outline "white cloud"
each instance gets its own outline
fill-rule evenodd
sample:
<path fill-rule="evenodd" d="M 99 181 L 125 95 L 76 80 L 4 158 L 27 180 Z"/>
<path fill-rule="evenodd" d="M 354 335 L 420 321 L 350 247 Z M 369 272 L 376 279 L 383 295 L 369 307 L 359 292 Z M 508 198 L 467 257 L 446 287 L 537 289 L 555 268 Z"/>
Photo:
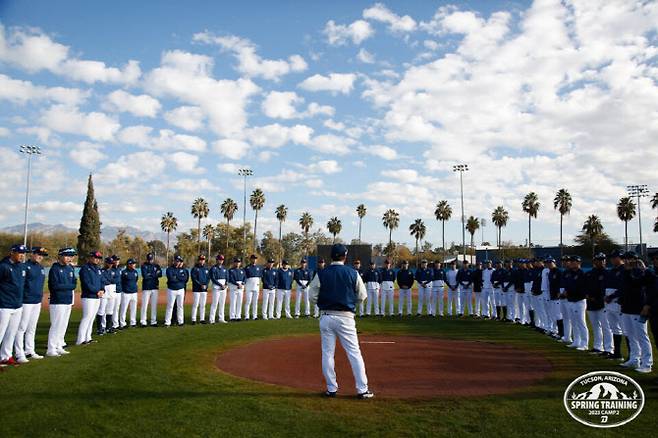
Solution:
<path fill-rule="evenodd" d="M 336 160 L 321 160 L 314 163 L 301 165 L 308 173 L 317 173 L 332 174 L 340 172 L 342 169 Z"/>
<path fill-rule="evenodd" d="M 145 89 L 155 96 L 164 96 L 176 98 L 183 102 L 198 106 L 204 111 L 208 118 L 210 127 L 215 133 L 225 137 L 239 135 L 247 123 L 246 107 L 251 97 L 260 90 L 250 79 L 226 80 L 217 80 L 211 77 L 213 62 L 210 57 L 176 50 L 165 52 L 162 57 L 161 66 L 146 74 Z"/>
<path fill-rule="evenodd" d="M 361 48 L 358 53 L 357 55 L 357 59 L 362 62 L 367 64 L 371 64 L 375 62 L 375 57 L 372 53 L 368 52 L 365 48 Z"/>
<path fill-rule="evenodd" d="M 256 46 L 250 40 L 232 35 L 220 37 L 216 36 L 209 32 L 205 31 L 194 35 L 193 40 L 199 42 L 219 45 L 223 50 L 232 51 L 238 62 L 236 68 L 239 72 L 249 77 L 261 77 L 265 79 L 278 81 L 280 77 L 291 72 L 300 72 L 307 69 L 307 64 L 300 55 L 291 55 L 288 60 L 271 60 L 261 58 L 256 52 Z"/>
<path fill-rule="evenodd" d="M 373 145 L 369 146 L 364 146 L 360 148 L 360 150 L 370 155 L 376 156 L 385 160 L 395 160 L 399 158 L 396 150 L 390 147 L 382 145 Z"/>
<path fill-rule="evenodd" d="M 416 29 L 416 21 L 408 15 L 400 16 L 394 13 L 381 3 L 377 3 L 371 7 L 363 10 L 363 18 L 388 24 L 391 31 L 396 32 L 410 32 Z"/>
<path fill-rule="evenodd" d="M 78 105 L 85 101 L 89 94 L 89 92 L 74 88 L 52 87 L 37 86 L 28 81 L 13 79 L 0 73 L 0 99 L 5 99 L 20 104 L 24 104 L 29 101 L 48 100 L 59 103 L 73 105 Z"/>
<path fill-rule="evenodd" d="M 348 25 L 336 24 L 332 19 L 326 23 L 323 33 L 326 35 L 329 44 L 334 45 L 342 45 L 346 43 L 350 40 L 357 45 L 374 35 L 374 31 L 368 22 L 363 20 L 358 20 Z"/>
<path fill-rule="evenodd" d="M 151 136 L 152 127 L 141 125 L 136 125 L 122 129 L 118 134 L 118 140 L 123 143 L 136 145 L 145 149 L 164 150 L 180 150 L 192 152 L 202 152 L 206 150 L 206 141 L 196 136 L 181 134 L 177 134 L 173 131 L 166 129 L 159 130 L 157 136 Z"/>
<path fill-rule="evenodd" d="M 109 94 L 108 93 L 104 107 L 107 111 L 127 112 L 139 117 L 147 117 L 151 118 L 155 117 L 160 110 L 161 105 L 157 99 L 145 94 L 139 95 L 135 95 L 128 93 L 123 90 L 116 90 Z"/>
<path fill-rule="evenodd" d="M 120 125 L 116 119 L 100 112 L 82 113 L 77 107 L 73 107 L 66 105 L 59 104 L 52 106 L 44 111 L 41 116 L 40 121 L 44 126 L 54 131 L 71 134 L 84 135 L 95 141 L 112 141 L 115 135 L 120 128 Z"/>
<path fill-rule="evenodd" d="M 296 118 L 312 117 L 316 115 L 324 115 L 331 116 L 336 112 L 333 107 L 326 105 L 321 105 L 315 102 L 311 102 L 305 111 L 299 113 L 297 106 L 303 104 L 305 100 L 294 92 L 288 92 L 270 91 L 267 95 L 261 105 L 264 114 L 271 118 L 291 119 Z"/>
<path fill-rule="evenodd" d="M 258 127 L 251 128 L 246 130 L 246 137 L 253 145 L 258 146 L 272 148 L 278 148 L 286 144 L 291 143 L 306 145 L 310 142 L 314 130 L 306 125 L 295 125 L 291 127 L 281 125 L 277 123 Z"/>
<path fill-rule="evenodd" d="M 199 166 L 199 156 L 192 154 L 184 152 L 175 152 L 175 153 L 168 155 L 167 159 L 176 166 L 177 170 L 187 173 L 202 173 L 206 171 Z"/>
<path fill-rule="evenodd" d="M 6 137 L 10 135 L 11 131 L 7 128 L 3 127 L 0 127 L 0 137 Z"/>
<path fill-rule="evenodd" d="M 35 73 L 44 70 L 88 83 L 102 82 L 106 83 L 135 84 L 141 75 L 141 70 L 137 61 L 131 60 L 122 68 L 108 67 L 104 62 L 91 60 L 84 60 L 69 56 L 69 47 L 53 41 L 50 37 L 38 30 L 23 28 L 13 28 L 11 32 L 6 32 L 4 26 L 0 23 L 0 62 L 11 64 L 31 73 Z"/>
<path fill-rule="evenodd" d="M 213 150 L 217 153 L 227 158 L 236 160 L 244 157 L 249 149 L 249 144 L 245 142 L 240 140 L 230 139 L 224 139 L 213 142 Z"/>
<path fill-rule="evenodd" d="M 332 119 L 328 119 L 324 121 L 323 125 L 328 128 L 337 131 L 341 131 L 345 130 L 346 126 L 344 123 L 335 121 Z"/>
<path fill-rule="evenodd" d="M 356 142 L 349 138 L 341 137 L 331 134 L 324 134 L 313 137 L 307 146 L 312 149 L 323 153 L 341 155 L 349 154 L 351 148 Z"/>
<path fill-rule="evenodd" d="M 107 180 L 111 181 L 124 180 L 129 180 L 136 183 L 147 179 L 160 178 L 162 173 L 165 169 L 166 165 L 165 159 L 155 153 L 148 151 L 144 151 L 121 156 L 116 160 L 106 165 L 98 174 L 98 181 Z"/>
<path fill-rule="evenodd" d="M 101 144 L 100 144 L 83 141 L 78 143 L 69 153 L 70 158 L 80 166 L 87 169 L 95 169 L 98 162 L 104 160 L 108 156 L 101 150 L 105 147 Z"/>
<path fill-rule="evenodd" d="M 233 174 L 237 175 L 239 169 L 244 168 L 247 166 L 243 164 L 233 163 L 222 163 L 217 165 L 218 170 L 219 170 L 224 173 Z"/>
<path fill-rule="evenodd" d="M 356 79 L 356 74 L 350 73 L 329 73 L 328 76 L 317 74 L 307 78 L 298 85 L 301 88 L 308 91 L 328 91 L 335 93 L 349 94 L 353 87 L 354 82 Z"/>
<path fill-rule="evenodd" d="M 197 131 L 203 128 L 204 114 L 202 110 L 198 107 L 192 106 L 181 106 L 165 113 L 164 117 L 167 122 L 172 125 L 192 132 Z"/>

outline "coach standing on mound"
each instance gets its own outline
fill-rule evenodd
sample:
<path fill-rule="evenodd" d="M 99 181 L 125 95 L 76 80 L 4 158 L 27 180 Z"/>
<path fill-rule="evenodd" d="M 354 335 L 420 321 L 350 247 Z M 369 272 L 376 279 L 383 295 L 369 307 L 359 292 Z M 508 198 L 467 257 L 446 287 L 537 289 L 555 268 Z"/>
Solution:
<path fill-rule="evenodd" d="M 341 344 L 347 355 L 351 365 L 359 398 L 366 399 L 374 397 L 373 393 L 369 391 L 364 361 L 361 354 L 356 330 L 355 317 L 356 305 L 367 297 L 366 288 L 359 274 L 354 270 L 344 265 L 347 254 L 347 248 L 341 244 L 334 244 L 331 249 L 332 264 L 323 270 L 315 277 L 310 286 L 310 299 L 313 304 L 317 303 L 321 313 L 320 324 L 322 351 L 322 367 L 327 386 L 326 396 L 335 397 L 338 390 L 334 365 L 334 359 L 336 336 L 340 340 Z"/>

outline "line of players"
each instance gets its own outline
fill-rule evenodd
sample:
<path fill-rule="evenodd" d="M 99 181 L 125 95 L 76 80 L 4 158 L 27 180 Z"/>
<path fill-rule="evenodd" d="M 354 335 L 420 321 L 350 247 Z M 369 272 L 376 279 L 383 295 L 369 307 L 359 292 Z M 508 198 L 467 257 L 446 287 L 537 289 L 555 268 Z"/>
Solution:
<path fill-rule="evenodd" d="M 394 314 L 395 283 L 399 287 L 397 315 L 413 315 L 411 291 L 415 283 L 418 291 L 416 314 L 437 316 L 452 315 L 491 318 L 530 326 L 579 350 L 588 350 L 589 334 L 585 318 L 589 317 L 594 339 L 591 352 L 613 359 L 621 359 L 621 342 L 624 335 L 631 355 L 623 365 L 643 372 L 651 372 L 652 356 L 646 321 L 652 309 L 658 313 L 655 269 L 658 264 L 658 253 L 651 254 L 655 270 L 648 270 L 634 253 L 615 251 L 607 257 L 601 253 L 594 257 L 594 268 L 585 274 L 580 267 L 581 261 L 578 256 L 565 257 L 560 269 L 553 258 L 483 263 L 471 270 L 466 260 L 459 270 L 454 260 L 445 271 L 438 263 L 429 264 L 424 259 L 414 273 L 405 260 L 395 272 L 388 259 L 380 269 L 372 261 L 368 269 L 362 269 L 358 260 L 353 265 L 363 278 L 369 296 L 359 309 L 359 316 Z M 257 265 L 257 256 L 251 255 L 249 264 L 243 268 L 239 258 L 233 259 L 231 268 L 224 267 L 224 257 L 218 254 L 215 265 L 209 268 L 203 255 L 190 271 L 183 266 L 183 259 L 178 255 L 164 273 L 167 280 L 167 302 L 164 325 L 169 327 L 174 319 L 179 326 L 184 324 L 184 297 L 187 284 L 191 279 L 193 295 L 191 323 L 225 323 L 225 303 L 229 300 L 229 321 L 253 319 L 258 319 L 258 305 L 261 286 L 263 291 L 262 319 L 291 318 L 291 296 L 294 283 L 296 291 L 294 316 L 299 317 L 304 303 L 304 316 L 311 316 L 308 287 L 315 273 L 308 268 L 305 258 L 294 271 L 284 259 L 279 269 L 271 258 L 264 267 Z M 94 317 L 99 336 L 137 325 L 138 279 L 142 279 L 141 326 L 157 326 L 158 285 L 163 272 L 151 253 L 138 271 L 136 259 L 128 259 L 125 269 L 120 269 L 118 256 L 107 257 L 101 268 L 102 253 L 96 251 L 89 254 L 89 262 L 82 266 L 79 274 L 82 293 L 82 317 L 76 343 L 82 346 L 91 343 Z M 34 350 L 34 336 L 39 315 L 45 273 L 39 262 L 48 254 L 44 248 L 36 247 L 31 249 L 31 260 L 23 264 L 27 248 L 16 244 L 0 265 L 0 364 L 13 364 L 12 347 L 18 364 L 41 358 Z M 71 262 L 76 254 L 73 248 L 62 248 L 49 274 L 51 328 L 49 332 L 47 356 L 66 355 L 64 339 L 77 282 Z M 210 312 L 206 320 L 206 310 L 209 287 L 211 294 Z M 612 270 L 605 269 L 606 258 L 613 264 Z M 324 260 L 319 259 L 318 269 L 324 269 Z M 318 317 L 318 310 L 314 307 L 313 316 Z M 655 315 L 651 321 L 654 332 Z"/>

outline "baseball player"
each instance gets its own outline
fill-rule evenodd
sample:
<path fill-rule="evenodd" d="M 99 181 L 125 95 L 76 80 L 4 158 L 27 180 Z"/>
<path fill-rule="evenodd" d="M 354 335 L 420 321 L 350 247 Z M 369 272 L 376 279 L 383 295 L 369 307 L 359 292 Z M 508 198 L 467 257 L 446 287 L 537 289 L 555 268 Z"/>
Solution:
<path fill-rule="evenodd" d="M 412 314 L 412 300 L 411 293 L 414 282 L 414 274 L 408 269 L 409 267 L 408 261 L 404 260 L 402 263 L 401 268 L 398 272 L 396 277 L 399 289 L 398 316 L 402 316 L 403 314 L 404 303 L 406 302 L 407 312 L 408 317 Z"/>
<path fill-rule="evenodd" d="M 258 256 L 252 254 L 250 257 L 250 264 L 245 269 L 246 282 L 245 285 L 245 295 L 244 310 L 245 320 L 250 320 L 250 307 L 252 310 L 252 318 L 257 321 L 258 317 L 258 303 L 262 271 L 262 267 L 256 264 Z"/>
<path fill-rule="evenodd" d="M 388 315 L 391 316 L 394 314 L 394 285 L 396 278 L 395 272 L 391 267 L 391 263 L 389 259 L 385 259 L 384 266 L 380 271 L 382 283 L 381 284 L 381 298 L 380 315 L 385 317 L 386 311 L 386 305 L 388 301 Z"/>
<path fill-rule="evenodd" d="M 448 287 L 447 296 L 447 307 L 446 311 L 449 316 L 453 316 L 453 303 L 454 305 L 454 314 L 458 314 L 461 306 L 460 300 L 459 287 L 457 279 L 458 271 L 456 266 L 456 262 L 454 260 L 450 262 L 448 271 L 446 273 L 446 283 Z"/>
<path fill-rule="evenodd" d="M 489 319 L 491 316 L 490 309 L 490 305 L 495 313 L 495 303 L 494 288 L 492 278 L 494 271 L 491 260 L 486 260 L 484 263 L 485 267 L 482 271 L 482 287 L 480 308 L 481 314 L 485 319 Z M 493 297 L 494 306 L 491 306 Z"/>
<path fill-rule="evenodd" d="M 295 318 L 299 318 L 301 310 L 301 303 L 304 302 L 305 317 L 310 317 L 310 306 L 308 286 L 309 286 L 311 278 L 311 273 L 307 267 L 307 261 L 304 257 L 300 263 L 300 267 L 294 271 L 293 279 L 296 284 L 295 316 Z"/>
<path fill-rule="evenodd" d="M 483 309 L 481 308 L 482 300 L 483 274 L 482 263 L 477 261 L 476 267 L 472 272 L 472 278 L 473 282 L 472 284 L 474 300 L 475 300 L 475 310 L 474 314 L 475 318 L 481 318 L 483 313 Z"/>
<path fill-rule="evenodd" d="M 116 274 L 113 268 L 113 258 L 109 256 L 104 259 L 104 266 L 101 270 L 101 275 L 104 292 L 103 296 L 100 299 L 99 308 L 96 317 L 97 331 L 97 335 L 102 336 L 107 333 L 115 333 L 115 332 L 112 326 L 112 315 L 114 307 L 114 302 L 116 294 L 116 289 L 114 276 Z"/>
<path fill-rule="evenodd" d="M 613 350 L 612 333 L 607 323 L 604 300 L 605 296 L 605 286 L 607 271 L 605 267 L 606 255 L 602 253 L 594 255 L 593 262 L 593 268 L 586 275 L 587 284 L 586 297 L 587 314 L 591 327 L 593 339 L 593 347 L 590 352 L 596 354 L 600 354 L 613 355 Z"/>
<path fill-rule="evenodd" d="M 282 267 L 278 270 L 277 279 L 276 319 L 281 319 L 282 309 L 284 309 L 286 318 L 292 318 L 290 311 L 290 302 L 293 277 L 293 273 L 289 266 L 288 262 L 284 259 L 282 262 Z"/>
<path fill-rule="evenodd" d="M 354 269 L 358 272 L 363 282 L 364 278 L 364 273 L 361 267 L 361 261 L 357 258 L 353 263 L 353 269 Z M 359 311 L 358 315 L 359 317 L 363 317 L 365 313 L 365 300 L 359 303 Z M 365 280 L 364 283 L 365 285 Z"/>
<path fill-rule="evenodd" d="M 493 290 L 491 302 L 492 306 L 492 318 L 498 320 L 504 320 L 503 309 L 504 302 L 503 299 L 502 285 L 501 281 L 502 277 L 502 263 L 497 259 L 494 264 L 495 267 L 491 275 L 491 281 Z"/>
<path fill-rule="evenodd" d="M 102 284 L 101 271 L 99 264 L 103 258 L 101 252 L 95 251 L 89 254 L 88 261 L 85 265 L 81 267 L 79 272 L 82 294 L 82 318 L 78 330 L 76 345 L 88 344 L 92 342 L 91 337 L 94 319 L 96 317 L 100 303 L 100 299 L 104 293 L 104 289 Z"/>
<path fill-rule="evenodd" d="M 468 312 L 467 315 L 473 315 L 473 302 L 472 297 L 473 277 L 473 273 L 469 268 L 469 263 L 467 260 L 463 260 L 462 264 L 462 268 L 458 271 L 456 280 L 458 281 L 460 299 L 459 304 L 460 306 L 458 312 L 460 317 L 464 316 L 465 312 Z"/>
<path fill-rule="evenodd" d="M 533 311 L 533 324 L 536 330 L 540 332 L 546 332 L 543 328 L 546 318 L 544 312 L 542 284 L 543 278 L 543 272 L 544 266 L 543 261 L 539 259 L 534 259 L 533 266 L 530 271 L 532 276 L 531 291 L 531 304 Z"/>
<path fill-rule="evenodd" d="M 119 330 L 120 322 L 120 307 L 122 299 L 122 292 L 121 273 L 122 271 L 119 265 L 120 263 L 120 257 L 116 255 L 112 255 L 113 264 L 112 268 L 114 272 L 115 290 L 114 299 L 112 303 L 113 307 L 109 313 L 112 317 L 112 326 L 113 330 Z"/>
<path fill-rule="evenodd" d="M 445 274 L 441 266 L 441 263 L 437 261 L 433 263 L 432 270 L 433 274 L 432 279 L 432 294 L 430 302 L 431 313 L 432 317 L 437 315 L 437 308 L 438 310 L 438 316 L 443 317 L 444 315 L 444 296 L 445 278 Z"/>
<path fill-rule="evenodd" d="M 146 257 L 146 262 L 142 264 L 141 268 L 142 284 L 142 292 L 141 315 L 140 323 L 143 327 L 147 327 L 147 315 L 150 303 L 150 323 L 151 327 L 157 327 L 157 311 L 159 288 L 159 280 L 162 276 L 162 270 L 160 266 L 154 262 L 154 253 L 148 253 Z"/>
<path fill-rule="evenodd" d="M 26 363 L 31 359 L 41 359 L 44 357 L 36 353 L 35 348 L 35 337 L 36 329 L 41 309 L 41 304 L 43 296 L 43 289 L 45 281 L 45 270 L 41 264 L 42 259 L 48 256 L 47 248 L 39 247 L 33 247 L 31 250 L 31 259 L 25 263 L 26 275 L 21 318 L 14 344 L 14 354 L 18 363 Z"/>
<path fill-rule="evenodd" d="M 550 257 L 545 261 L 549 270 L 548 281 L 549 295 L 550 299 L 549 304 L 549 318 L 551 318 L 552 324 L 552 335 L 555 340 L 560 340 L 564 334 L 564 329 L 559 296 L 560 296 L 560 288 L 562 271 L 557 266 L 554 258 Z"/>
<path fill-rule="evenodd" d="M 325 268 L 325 259 L 323 258 L 319 258 L 317 262 L 316 272 L 314 270 L 311 282 L 315 277 L 321 270 Z M 314 318 L 319 318 L 319 309 L 317 305 L 314 305 Z"/>
<path fill-rule="evenodd" d="M 573 341 L 572 318 L 573 320 L 572 312 L 566 296 L 565 289 L 566 285 L 570 280 L 572 274 L 571 269 L 571 256 L 563 256 L 561 260 L 563 268 L 560 280 L 560 311 L 562 315 L 564 332 L 563 336 L 559 341 L 570 345 Z"/>
<path fill-rule="evenodd" d="M 423 259 L 421 262 L 420 267 L 415 271 L 414 277 L 418 285 L 418 293 L 417 316 L 422 316 L 424 306 L 426 306 L 429 314 L 430 309 L 430 305 L 432 285 L 433 272 L 428 266 L 427 260 Z"/>
<path fill-rule="evenodd" d="M 350 362 L 355 380 L 357 392 L 360 399 L 368 399 L 374 397 L 373 393 L 369 390 L 365 366 L 360 350 L 354 316 L 357 303 L 365 299 L 367 295 L 365 287 L 358 273 L 344 265 L 347 254 L 347 248 L 341 244 L 334 244 L 331 249 L 332 264 L 317 275 L 311 285 L 311 302 L 317 303 L 321 311 L 320 327 L 322 346 L 322 367 L 327 386 L 326 397 L 336 397 L 338 386 L 334 366 L 334 360 L 336 337 L 340 341 Z"/>
<path fill-rule="evenodd" d="M 130 312 L 130 320 L 129 318 L 130 327 L 136 327 L 137 323 L 136 318 L 137 313 L 138 281 L 139 275 L 136 267 L 137 261 L 130 257 L 127 261 L 127 267 L 121 272 L 122 295 L 120 310 L 120 329 L 122 330 L 128 327 L 127 317 L 126 319 L 127 312 Z"/>
<path fill-rule="evenodd" d="M 229 293 L 230 291 L 229 317 L 230 321 L 241 321 L 242 304 L 244 292 L 244 285 L 246 278 L 244 270 L 241 267 L 241 259 L 236 256 L 233 260 L 232 266 L 228 273 Z"/>
<path fill-rule="evenodd" d="M 573 343 L 568 345 L 569 348 L 574 348 L 581 351 L 586 351 L 589 343 L 589 334 L 586 322 L 586 291 L 587 287 L 585 274 L 581 268 L 581 258 L 578 256 L 570 256 L 571 268 L 571 274 L 565 284 L 565 293 L 571 315 L 571 322 L 573 329 Z"/>
<path fill-rule="evenodd" d="M 64 348 L 65 342 L 65 336 L 69 321 L 74 291 L 77 285 L 77 279 L 73 268 L 71 265 L 73 258 L 78 254 L 74 248 L 63 248 L 58 251 L 58 261 L 50 267 L 48 276 L 49 302 L 49 310 L 51 323 L 48 336 L 48 344 L 46 356 L 53 357 L 69 354 Z"/>
<path fill-rule="evenodd" d="M 22 307 L 26 278 L 25 255 L 28 249 L 23 245 L 12 245 L 9 256 L 5 257 L 0 263 L 0 366 L 16 365 L 16 362 L 12 354 L 16 336 L 22 317 Z"/>
<path fill-rule="evenodd" d="M 183 258 L 178 254 L 174 258 L 173 264 L 166 269 L 167 287 L 167 305 L 165 315 L 165 327 L 171 327 L 174 305 L 177 309 L 176 317 L 178 326 L 184 325 L 184 298 L 185 288 L 189 278 L 189 271 L 184 267 Z"/>
<path fill-rule="evenodd" d="M 512 275 L 515 292 L 514 297 L 515 301 L 514 304 L 515 322 L 524 325 L 529 325 L 529 310 L 527 302 L 525 280 L 527 268 L 526 268 L 525 259 L 519 259 L 517 262 L 517 266 Z"/>
<path fill-rule="evenodd" d="M 609 357 L 612 359 L 622 359 L 621 348 L 623 334 L 622 327 L 622 322 L 621 309 L 617 292 L 621 290 L 623 277 L 625 270 L 623 256 L 623 252 L 619 250 L 614 250 L 608 257 L 612 265 L 611 270 L 607 272 L 606 281 L 606 297 L 605 302 L 606 316 L 608 320 L 608 325 L 612 333 L 613 339 L 613 355 Z M 613 295 L 616 297 L 609 300 L 606 298 Z"/>
<path fill-rule="evenodd" d="M 198 256 L 197 264 L 191 269 L 190 276 L 192 281 L 193 301 L 191 316 L 192 325 L 195 325 L 197 320 L 197 313 L 198 311 L 201 324 L 206 324 L 205 314 L 206 309 L 207 293 L 208 285 L 210 281 L 209 270 L 205 263 L 207 258 L 203 254 Z"/>
<path fill-rule="evenodd" d="M 212 297 L 210 309 L 209 323 L 214 325 L 216 316 L 217 314 L 219 323 L 228 323 L 225 319 L 225 309 L 228 273 L 227 269 L 223 265 L 225 258 L 221 253 L 216 256 L 216 263 L 210 270 L 209 274 L 212 287 Z"/>
<path fill-rule="evenodd" d="M 267 260 L 267 263 L 262 273 L 263 292 L 262 315 L 263 319 L 266 320 L 274 319 L 274 312 L 278 279 L 278 269 L 274 266 L 275 260 L 271 258 Z"/>
<path fill-rule="evenodd" d="M 514 290 L 512 260 L 504 260 L 504 266 L 500 273 L 501 290 L 503 294 L 504 311 L 505 315 L 505 321 L 514 322 L 516 317 L 515 304 L 515 296 L 516 294 Z"/>
<path fill-rule="evenodd" d="M 374 307 L 374 315 L 379 316 L 379 299 L 381 283 L 381 273 L 376 267 L 375 261 L 370 261 L 369 268 L 363 275 L 363 279 L 366 286 L 367 294 L 366 316 L 370 316 Z"/>

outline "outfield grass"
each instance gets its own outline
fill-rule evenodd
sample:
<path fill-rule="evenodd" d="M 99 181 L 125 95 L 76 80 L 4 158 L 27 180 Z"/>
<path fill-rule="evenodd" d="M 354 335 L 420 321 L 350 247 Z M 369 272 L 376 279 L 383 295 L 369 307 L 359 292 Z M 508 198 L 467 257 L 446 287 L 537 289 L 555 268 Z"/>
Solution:
<path fill-rule="evenodd" d="M 657 390 L 655 373 L 649 376 L 627 371 L 644 389 L 647 400 L 643 413 L 630 424 L 611 430 L 591 429 L 572 420 L 564 409 L 561 398 L 566 387 L 576 376 L 595 370 L 621 370 L 615 363 L 578 352 L 524 327 L 483 320 L 448 318 L 360 318 L 356 324 L 363 333 L 409 334 L 468 340 L 485 340 L 534 351 L 548 358 L 554 369 L 548 378 L 536 385 L 508 395 L 477 398 L 452 397 L 427 400 L 358 400 L 349 398 L 325 399 L 315 393 L 264 384 L 230 376 L 216 369 L 215 359 L 218 352 L 240 344 L 264 338 L 317 333 L 317 319 L 242 322 L 233 324 L 133 329 L 99 339 L 100 343 L 82 347 L 72 347 L 68 356 L 37 361 L 0 373 L 2 404 L 0 411 L 0 436 L 154 436 L 269 435 L 326 436 L 339 434 L 381 436 L 412 436 L 417 435 L 522 437 L 567 435 L 606 436 L 649 436 L 656 426 Z M 42 314 L 37 337 L 38 351 L 43 353 L 49 323 L 47 313 Z M 67 335 L 69 346 L 74 343 L 80 312 L 74 309 Z M 408 378 L 413 380 L 414 370 L 408 369 Z"/>

